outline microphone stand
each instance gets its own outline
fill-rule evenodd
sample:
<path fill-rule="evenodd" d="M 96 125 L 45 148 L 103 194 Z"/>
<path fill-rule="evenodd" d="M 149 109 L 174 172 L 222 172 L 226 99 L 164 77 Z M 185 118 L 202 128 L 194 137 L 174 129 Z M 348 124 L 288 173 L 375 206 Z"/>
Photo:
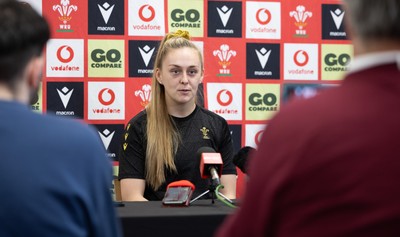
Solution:
<path fill-rule="evenodd" d="M 213 205 L 215 203 L 216 187 L 219 185 L 217 184 L 211 180 L 211 184 L 209 185 L 209 189 L 190 201 L 190 204 L 194 202 L 202 197 L 208 193 L 212 192 L 211 193 L 211 200 Z M 232 204 L 233 204 L 233 201 L 228 198 L 224 195 L 218 191 L 218 195 L 219 195 L 224 198 L 224 199 Z"/>

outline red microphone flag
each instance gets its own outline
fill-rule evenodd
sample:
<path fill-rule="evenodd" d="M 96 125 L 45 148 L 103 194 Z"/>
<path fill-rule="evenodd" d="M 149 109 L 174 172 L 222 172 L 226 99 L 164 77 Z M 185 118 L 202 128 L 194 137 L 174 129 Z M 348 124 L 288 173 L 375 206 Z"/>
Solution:
<path fill-rule="evenodd" d="M 222 173 L 223 162 L 220 153 L 218 153 L 212 152 L 214 153 L 207 152 L 203 152 L 202 154 L 201 152 L 200 171 L 201 177 L 204 179 L 211 177 L 210 170 L 210 166 L 212 166 L 216 167 L 219 177 Z"/>

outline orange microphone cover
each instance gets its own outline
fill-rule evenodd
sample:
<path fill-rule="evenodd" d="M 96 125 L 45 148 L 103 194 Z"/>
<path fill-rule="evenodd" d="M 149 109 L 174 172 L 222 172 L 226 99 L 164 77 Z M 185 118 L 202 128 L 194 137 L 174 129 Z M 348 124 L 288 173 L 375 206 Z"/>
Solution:
<path fill-rule="evenodd" d="M 178 180 L 180 181 L 171 182 L 167 187 L 167 188 L 174 187 L 189 187 L 193 190 L 195 189 L 195 185 L 189 181 L 187 180 Z"/>

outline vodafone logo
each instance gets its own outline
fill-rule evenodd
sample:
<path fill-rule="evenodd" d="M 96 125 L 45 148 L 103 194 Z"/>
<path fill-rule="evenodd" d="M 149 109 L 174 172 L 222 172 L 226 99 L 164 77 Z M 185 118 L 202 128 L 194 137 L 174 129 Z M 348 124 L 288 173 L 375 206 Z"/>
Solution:
<path fill-rule="evenodd" d="M 306 65 L 307 65 L 307 64 L 309 60 L 309 56 L 306 52 L 302 50 L 298 50 L 294 55 L 294 57 L 293 59 L 296 65 L 302 67 Z"/>
<path fill-rule="evenodd" d="M 255 134 L 255 141 L 254 141 L 257 146 L 258 148 L 261 142 L 262 136 L 264 132 L 264 130 L 262 130 L 260 131 Z"/>
<path fill-rule="evenodd" d="M 63 63 L 67 63 L 71 62 L 74 56 L 74 52 L 71 47 L 67 45 L 64 45 L 60 47 L 59 48 L 57 51 L 57 57 L 59 61 Z"/>
<path fill-rule="evenodd" d="M 281 11 L 281 2 L 259 1 L 246 1 L 246 38 L 261 39 L 281 39 Z"/>
<path fill-rule="evenodd" d="M 259 24 L 263 25 L 267 25 L 271 20 L 272 19 L 270 11 L 264 8 L 262 8 L 258 10 L 256 14 L 256 19 Z"/>
<path fill-rule="evenodd" d="M 99 120 L 104 120 L 125 119 L 125 97 L 124 95 L 125 91 L 125 87 L 124 82 L 104 82 L 88 82 L 88 96 L 87 94 L 88 102 L 88 119 Z"/>
<path fill-rule="evenodd" d="M 84 53 L 74 53 L 77 52 L 84 52 L 84 39 L 50 39 L 46 47 L 46 76 L 51 77 L 84 77 Z"/>
<path fill-rule="evenodd" d="M 231 104 L 233 100 L 233 96 L 231 92 L 225 89 L 224 89 L 220 91 L 219 91 L 217 95 L 217 102 L 222 106 L 227 106 Z"/>
<path fill-rule="evenodd" d="M 114 91 L 108 88 L 104 88 L 99 92 L 98 97 L 99 102 L 105 106 L 111 105 L 114 101 L 115 99 L 115 95 Z"/>
<path fill-rule="evenodd" d="M 141 7 L 140 8 L 138 13 L 141 20 L 145 22 L 148 22 L 152 21 L 155 17 L 155 12 L 154 8 L 150 5 L 146 4 Z"/>
<path fill-rule="evenodd" d="M 319 62 L 319 51 L 318 44 L 284 44 L 284 78 L 294 80 L 318 80 Z"/>

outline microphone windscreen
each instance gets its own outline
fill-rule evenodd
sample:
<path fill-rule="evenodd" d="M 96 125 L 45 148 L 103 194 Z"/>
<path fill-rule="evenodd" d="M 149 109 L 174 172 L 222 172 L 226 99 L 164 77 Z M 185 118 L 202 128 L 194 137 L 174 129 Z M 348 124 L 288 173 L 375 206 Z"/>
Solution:
<path fill-rule="evenodd" d="M 213 148 L 209 147 L 202 147 L 198 149 L 196 155 L 199 159 L 200 157 L 201 159 L 202 153 L 216 153 L 216 152 Z"/>
<path fill-rule="evenodd" d="M 242 148 L 234 155 L 233 159 L 233 163 L 244 173 L 247 173 L 247 166 L 249 158 L 249 157 L 255 149 L 255 148 L 248 146 L 246 146 Z"/>
<path fill-rule="evenodd" d="M 189 181 L 187 180 L 178 180 L 180 181 L 175 181 L 170 183 L 167 187 L 167 188 L 174 187 L 189 187 L 193 190 L 195 189 L 195 185 Z"/>

